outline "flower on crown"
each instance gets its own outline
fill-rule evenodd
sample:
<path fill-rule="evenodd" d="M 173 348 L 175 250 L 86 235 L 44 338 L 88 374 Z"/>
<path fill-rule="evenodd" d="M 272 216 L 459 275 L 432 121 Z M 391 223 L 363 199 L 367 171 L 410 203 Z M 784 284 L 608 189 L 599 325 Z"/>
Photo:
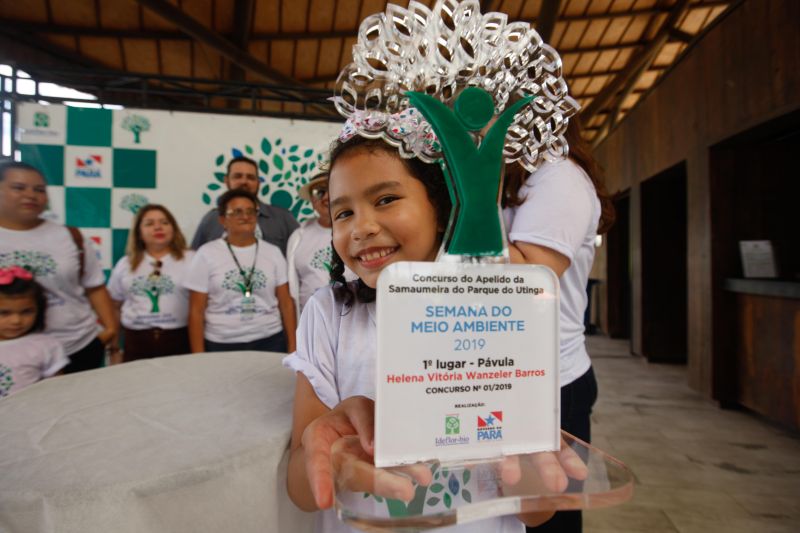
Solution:
<path fill-rule="evenodd" d="M 533 100 L 518 112 L 506 136 L 503 153 L 506 163 L 517 162 L 532 172 L 544 161 L 559 160 L 568 154 L 568 145 L 564 138 L 569 118 L 579 110 L 579 105 L 568 93 L 559 55 L 526 22 L 508 22 L 506 14 L 494 12 L 481 14 L 478 0 L 438 0 L 432 9 L 413 0 L 405 8 L 389 3 L 385 12 L 369 16 L 360 25 L 357 42 L 353 48 L 353 61 L 343 69 L 337 80 L 333 101 L 338 111 L 348 120 L 339 139 L 357 134 L 369 138 L 381 138 L 399 149 L 403 157 L 417 157 L 429 163 L 441 157 L 440 146 L 424 118 L 408 111 L 413 110 L 405 93 L 411 91 L 426 93 L 450 105 L 464 88 L 474 86 L 485 90 L 492 96 L 495 116 L 501 114 L 508 104 L 532 94 Z"/>

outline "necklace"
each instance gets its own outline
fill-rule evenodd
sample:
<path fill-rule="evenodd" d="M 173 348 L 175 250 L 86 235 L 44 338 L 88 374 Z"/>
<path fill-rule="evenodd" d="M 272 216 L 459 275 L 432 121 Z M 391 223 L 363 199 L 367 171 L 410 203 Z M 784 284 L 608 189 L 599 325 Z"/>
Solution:
<path fill-rule="evenodd" d="M 258 239 L 255 243 L 256 247 L 252 266 L 248 275 L 243 269 L 226 237 L 225 243 L 239 271 L 244 283 L 244 296 L 247 298 L 251 297 L 255 267 L 256 265 L 258 250 Z"/>

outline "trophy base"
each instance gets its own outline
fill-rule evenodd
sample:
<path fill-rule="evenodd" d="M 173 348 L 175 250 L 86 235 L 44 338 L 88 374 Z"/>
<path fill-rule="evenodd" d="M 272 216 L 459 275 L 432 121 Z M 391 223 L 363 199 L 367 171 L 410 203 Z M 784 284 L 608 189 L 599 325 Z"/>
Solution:
<path fill-rule="evenodd" d="M 457 463 L 427 462 L 388 468 L 374 468 L 370 458 L 361 448 L 356 437 L 341 439 L 334 448 L 332 459 L 335 475 L 335 505 L 339 518 L 352 527 L 366 531 L 397 531 L 424 530 L 467 523 L 489 518 L 532 513 L 602 508 L 620 504 L 630 499 L 633 492 L 633 474 L 623 463 L 562 430 L 561 450 L 554 452 L 544 452 Z"/>

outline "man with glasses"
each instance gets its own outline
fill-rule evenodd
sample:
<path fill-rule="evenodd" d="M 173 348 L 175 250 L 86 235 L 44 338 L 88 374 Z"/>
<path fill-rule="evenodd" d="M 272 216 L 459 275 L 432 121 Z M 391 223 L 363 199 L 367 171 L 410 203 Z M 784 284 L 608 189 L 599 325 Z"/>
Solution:
<path fill-rule="evenodd" d="M 310 202 L 318 217 L 306 221 L 291 235 L 287 249 L 289 288 L 299 314 L 306 302 L 317 289 L 330 283 L 332 223 L 329 208 L 328 185 L 328 172 L 321 172 L 311 178 L 308 183 L 298 190 L 298 196 Z M 346 271 L 345 276 L 348 280 L 354 278 L 350 272 Z"/>
<path fill-rule="evenodd" d="M 255 236 L 279 247 L 282 253 L 286 255 L 287 242 L 290 236 L 298 227 L 298 223 L 289 211 L 283 208 L 263 203 L 259 199 L 259 210 Z M 233 159 L 228 163 L 227 172 L 223 182 L 229 190 L 240 189 L 245 190 L 257 196 L 260 184 L 256 162 L 246 157 L 241 156 Z M 202 219 L 192 241 L 191 246 L 195 250 L 207 242 L 219 238 L 224 234 L 216 210 L 211 210 Z"/>

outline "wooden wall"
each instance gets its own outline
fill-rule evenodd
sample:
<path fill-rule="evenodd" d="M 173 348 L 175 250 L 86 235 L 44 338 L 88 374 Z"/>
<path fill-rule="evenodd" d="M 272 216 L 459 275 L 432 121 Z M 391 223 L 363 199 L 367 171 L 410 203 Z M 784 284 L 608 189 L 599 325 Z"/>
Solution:
<path fill-rule="evenodd" d="M 800 108 L 800 32 L 796 29 L 800 14 L 800 2 L 793 0 L 746 0 L 712 28 L 666 76 L 659 86 L 640 103 L 597 149 L 596 155 L 606 170 L 610 192 L 631 189 L 631 250 L 633 274 L 633 314 L 632 348 L 634 352 L 641 351 L 641 282 L 640 221 L 637 214 L 640 209 L 639 183 L 685 160 L 687 169 L 688 281 L 688 370 L 690 387 L 714 398 L 713 346 L 714 290 L 713 268 L 709 147 L 757 125 Z"/>

